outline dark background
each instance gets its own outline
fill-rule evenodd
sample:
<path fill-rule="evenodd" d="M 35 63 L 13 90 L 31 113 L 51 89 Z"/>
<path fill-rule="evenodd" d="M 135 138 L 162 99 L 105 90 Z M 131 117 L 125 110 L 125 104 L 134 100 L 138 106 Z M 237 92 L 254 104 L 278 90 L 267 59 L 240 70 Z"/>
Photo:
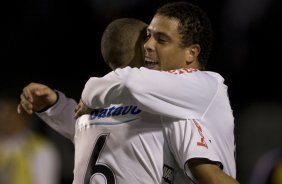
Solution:
<path fill-rule="evenodd" d="M 1 36 L 1 65 L 0 63 L 1 90 L 7 90 L 19 97 L 23 87 L 31 82 L 40 82 L 62 91 L 68 96 L 79 100 L 80 94 L 87 79 L 91 76 L 102 76 L 111 70 L 102 60 L 100 49 L 100 41 L 101 35 L 107 24 L 116 18 L 127 17 L 139 18 L 149 24 L 156 8 L 168 1 L 162 0 L 82 0 L 78 1 L 70 0 L 11 0 L 1 2 Z M 242 183 L 246 183 L 257 160 L 262 154 L 276 147 L 281 147 L 281 132 L 282 117 L 281 79 L 282 75 L 281 66 L 282 17 L 280 0 L 231 0 L 209 1 L 200 0 L 191 2 L 199 5 L 210 15 L 215 31 L 215 44 L 211 58 L 206 69 L 221 73 L 228 86 L 231 104 L 234 112 L 236 126 L 235 131 L 237 142 L 238 178 Z M 72 155 L 67 153 L 72 152 L 72 145 L 42 123 L 38 129 L 51 138 L 60 147 L 62 154 L 70 155 L 64 158 L 68 167 L 62 178 L 62 183 L 70 183 L 72 171 Z M 256 116 L 263 115 L 260 119 L 262 125 L 259 130 L 256 125 L 258 121 L 251 118 Z M 272 122 L 277 122 L 271 130 L 268 125 Z M 248 145 L 258 144 L 256 151 Z M 262 143 L 256 138 L 270 139 Z M 275 144 L 268 144 L 272 139 L 276 140 Z M 252 134 L 256 129 L 258 133 L 256 135 Z M 61 145 L 67 147 L 62 151 Z M 273 131 L 277 131 L 274 138 Z M 270 110 L 269 105 L 275 109 Z"/>

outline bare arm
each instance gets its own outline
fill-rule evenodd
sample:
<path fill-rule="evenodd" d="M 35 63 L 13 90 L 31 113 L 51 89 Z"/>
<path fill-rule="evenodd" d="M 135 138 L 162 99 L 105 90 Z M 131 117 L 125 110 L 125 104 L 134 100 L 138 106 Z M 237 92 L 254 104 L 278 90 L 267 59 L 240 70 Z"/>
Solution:
<path fill-rule="evenodd" d="M 189 167 L 194 177 L 202 184 L 239 184 L 239 182 L 235 179 L 223 172 L 218 165 L 214 164 L 206 163 L 204 163 L 200 161 L 194 161 L 191 163 L 189 163 Z"/>

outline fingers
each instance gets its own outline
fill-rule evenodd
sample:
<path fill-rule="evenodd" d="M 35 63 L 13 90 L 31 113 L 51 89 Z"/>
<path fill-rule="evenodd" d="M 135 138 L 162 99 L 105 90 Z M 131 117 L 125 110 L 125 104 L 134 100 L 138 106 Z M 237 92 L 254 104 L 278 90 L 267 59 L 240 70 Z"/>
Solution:
<path fill-rule="evenodd" d="M 75 116 L 74 114 L 75 119 L 76 119 L 82 115 L 82 110 L 81 103 L 80 103 L 76 106 L 75 111 Z"/>
<path fill-rule="evenodd" d="M 35 83 L 30 83 L 30 84 L 25 87 L 24 86 L 23 92 L 22 92 L 25 98 L 31 102 L 33 102 L 34 99 L 32 98 L 35 96 L 39 96 L 37 97 L 48 95 L 50 90 L 51 89 L 46 86 L 41 84 Z"/>
<path fill-rule="evenodd" d="M 31 115 L 33 112 L 33 110 L 31 109 L 26 109 L 20 104 L 18 104 L 17 109 L 17 113 L 20 114 L 24 111 L 29 114 Z"/>
<path fill-rule="evenodd" d="M 88 108 L 84 109 L 82 108 L 75 111 L 74 119 L 75 118 L 76 119 L 85 114 L 89 114 L 92 110 Z"/>
<path fill-rule="evenodd" d="M 76 107 L 75 110 L 75 117 L 74 115 L 75 119 L 76 119 L 84 114 L 90 113 L 91 111 L 91 109 L 86 106 L 81 99 L 79 103 Z"/>
<path fill-rule="evenodd" d="M 18 104 L 17 109 L 17 113 L 20 114 L 21 114 L 22 110 L 21 108 L 22 108 L 20 104 Z"/>
<path fill-rule="evenodd" d="M 31 114 L 34 112 L 33 107 L 34 101 L 34 97 L 39 96 L 40 96 L 44 95 L 46 90 L 46 86 L 41 84 L 35 83 L 30 83 L 30 84 L 23 88 L 23 90 L 20 96 L 20 103 L 17 108 L 17 111 L 19 114 L 23 112 L 21 111 L 25 111 L 29 114 Z M 45 91 L 44 89 L 45 87 Z"/>
<path fill-rule="evenodd" d="M 82 100 L 81 99 L 75 108 L 75 112 L 81 111 L 82 107 L 83 109 L 84 104 Z"/>
<path fill-rule="evenodd" d="M 81 115 L 79 111 L 76 111 L 74 117 L 76 119 L 80 117 Z"/>
<path fill-rule="evenodd" d="M 32 102 L 31 102 L 25 97 L 23 93 L 20 95 L 20 104 L 18 104 L 17 111 L 19 114 L 24 110 L 25 111 L 29 114 L 32 114 L 33 112 L 33 107 Z"/>
<path fill-rule="evenodd" d="M 33 102 L 32 91 L 32 89 L 27 86 L 23 89 L 23 90 L 21 94 L 21 101 L 23 98 L 31 102 Z"/>

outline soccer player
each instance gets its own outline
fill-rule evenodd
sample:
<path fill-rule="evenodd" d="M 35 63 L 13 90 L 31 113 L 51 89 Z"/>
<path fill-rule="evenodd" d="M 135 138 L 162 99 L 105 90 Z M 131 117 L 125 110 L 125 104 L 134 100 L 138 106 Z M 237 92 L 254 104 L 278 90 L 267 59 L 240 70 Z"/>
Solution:
<path fill-rule="evenodd" d="M 179 159 L 190 156 L 200 157 L 206 159 L 210 159 L 209 163 L 219 163 L 217 157 L 214 153 L 213 146 L 210 142 L 205 140 L 207 133 L 198 123 L 191 120 L 181 120 L 152 114 L 145 112 L 141 112 L 137 106 L 130 106 L 123 104 L 113 104 L 106 108 L 93 110 L 91 114 L 83 116 L 76 122 L 76 129 L 74 126 L 74 119 L 72 115 L 74 108 L 75 101 L 66 98 L 62 93 L 58 92 L 59 98 L 54 91 L 42 84 L 32 83 L 25 87 L 21 96 L 22 101 L 19 110 L 23 108 L 28 112 L 48 110 L 37 114 L 47 123 L 56 130 L 73 140 L 75 144 L 75 158 L 74 183 L 89 183 L 89 181 L 96 183 L 116 183 L 152 183 L 173 182 L 175 173 L 175 182 L 185 183 L 185 179 L 177 167 L 173 157 L 170 152 L 172 148 L 180 153 L 176 155 Z M 175 139 L 178 134 L 184 136 L 185 146 L 170 148 L 168 145 L 176 143 L 183 144 Z M 187 143 L 192 144 L 191 149 L 188 150 Z M 167 140 L 164 136 L 164 130 L 168 136 Z M 126 37 L 132 34 L 125 32 Z M 51 105 L 47 110 L 46 105 Z M 125 27 L 124 30 L 132 30 Z M 182 141 L 183 137 L 177 139 Z M 37 102 L 44 102 L 42 105 Z M 117 28 L 122 28 L 122 26 L 117 26 Z M 36 98 L 42 98 L 41 101 Z M 177 127 L 172 130 L 171 127 Z M 186 121 L 190 123 L 185 124 Z M 191 150 L 194 150 L 191 154 Z"/>
<path fill-rule="evenodd" d="M 122 103 L 133 107 L 137 106 L 144 113 L 157 114 L 187 120 L 185 125 L 192 121 L 197 125 L 200 125 L 199 129 L 200 133 L 204 126 L 208 132 L 207 136 L 210 140 L 215 148 L 215 152 L 219 156 L 223 171 L 234 178 L 236 178 L 236 168 L 234 154 L 235 150 L 234 139 L 234 119 L 227 92 L 227 87 L 224 83 L 223 77 L 217 73 L 203 70 L 205 66 L 211 50 L 212 36 L 212 30 L 210 22 L 205 13 L 198 7 L 186 2 L 175 2 L 166 4 L 158 9 L 147 29 L 147 40 L 144 46 L 145 50 L 145 58 L 147 67 L 154 70 L 140 67 L 140 69 L 127 67 L 123 69 L 117 69 L 101 78 L 94 77 L 90 78 L 86 84 L 82 94 L 82 103 L 77 108 L 77 116 L 80 116 L 80 109 L 84 103 L 87 107 L 94 108 L 104 108 L 113 103 Z M 190 168 L 194 176 L 193 181 L 203 183 L 209 178 L 205 171 L 214 171 L 211 178 L 220 181 L 222 174 L 218 169 L 215 163 L 213 168 L 208 160 L 198 159 L 186 153 L 185 158 L 181 160 L 180 166 L 188 174 Z M 172 144 L 174 149 L 180 149 L 184 145 L 178 144 Z M 237 183 L 232 178 L 222 183 Z M 208 141 L 204 139 L 198 144 L 204 146 Z M 161 121 L 166 122 L 164 117 Z"/>
<path fill-rule="evenodd" d="M 89 115 L 83 116 L 75 125 L 74 110 L 76 103 L 73 99 L 66 98 L 64 94 L 58 91 L 55 91 L 45 85 L 37 83 L 31 83 L 25 87 L 21 96 L 21 104 L 17 107 L 20 113 L 23 109 L 31 115 L 35 110 L 38 116 L 54 129 L 71 140 L 75 145 L 75 156 L 74 179 L 73 183 L 77 184 L 88 183 L 160 183 L 164 180 L 169 182 L 174 180 L 174 172 L 176 179 L 184 183 L 185 179 L 183 172 L 177 172 L 177 165 L 169 149 L 168 144 L 164 144 L 165 140 L 163 134 L 163 129 L 161 125 L 148 122 L 147 119 L 154 120 L 149 117 L 142 115 L 143 120 L 140 119 L 137 124 L 129 123 L 125 124 L 120 123 L 131 116 L 139 117 L 141 113 L 137 107 L 131 107 L 116 104 L 102 110 L 95 110 Z M 104 59 L 112 69 L 129 65 L 138 67 L 143 64 L 144 58 L 143 44 L 145 39 L 147 24 L 135 19 L 118 19 L 109 24 L 102 37 L 101 48 Z M 109 121 L 111 125 L 95 126 L 104 122 Z M 107 117 L 102 117 L 105 112 Z M 199 140 L 201 134 L 197 134 Z M 109 117 L 112 112 L 113 117 Z"/>

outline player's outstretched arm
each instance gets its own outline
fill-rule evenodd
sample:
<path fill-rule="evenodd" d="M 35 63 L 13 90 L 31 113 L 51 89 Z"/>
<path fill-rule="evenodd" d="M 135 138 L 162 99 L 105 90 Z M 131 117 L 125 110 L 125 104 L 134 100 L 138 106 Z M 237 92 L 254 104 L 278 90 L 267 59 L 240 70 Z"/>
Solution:
<path fill-rule="evenodd" d="M 195 161 L 195 162 L 189 164 L 189 167 L 194 177 L 202 184 L 239 184 L 239 182 L 235 179 L 223 172 L 218 165 L 215 164 L 205 163 Z"/>
<path fill-rule="evenodd" d="M 41 111 L 55 104 L 58 98 L 57 94 L 54 90 L 47 86 L 43 84 L 38 83 L 34 83 L 32 82 L 23 88 L 23 90 L 20 96 L 20 102 L 18 105 L 17 111 L 19 114 L 23 111 L 25 111 L 29 114 L 31 114 L 35 112 Z"/>

